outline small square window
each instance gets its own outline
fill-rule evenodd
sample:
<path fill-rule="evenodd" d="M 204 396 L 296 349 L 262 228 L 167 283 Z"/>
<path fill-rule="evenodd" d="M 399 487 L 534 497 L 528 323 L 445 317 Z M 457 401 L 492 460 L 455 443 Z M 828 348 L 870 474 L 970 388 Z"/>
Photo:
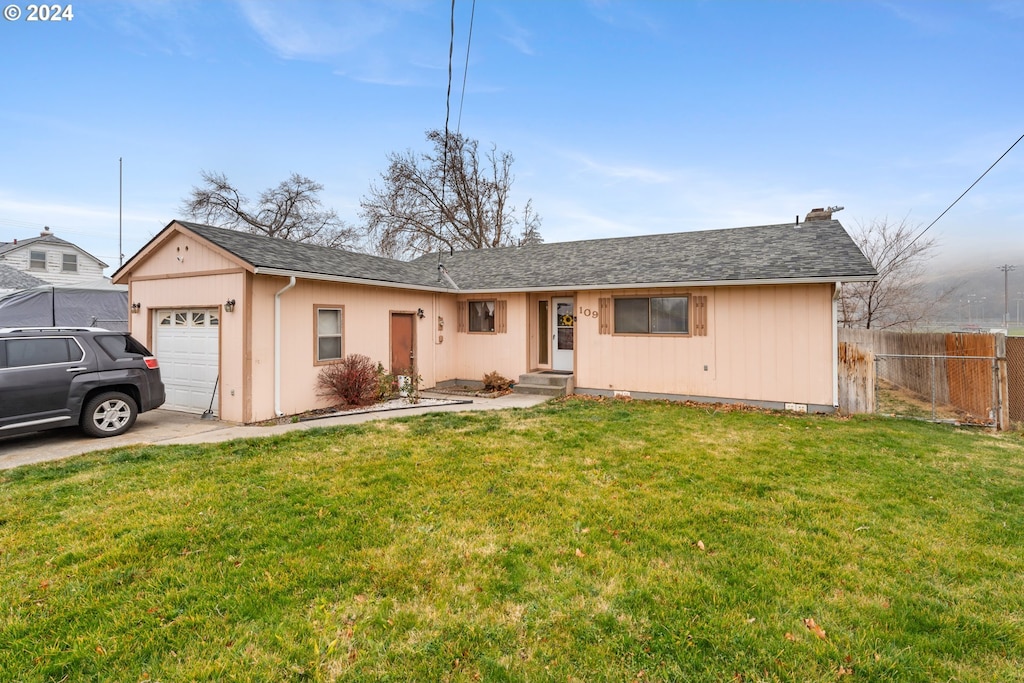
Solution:
<path fill-rule="evenodd" d="M 494 300 L 488 301 L 472 301 L 468 302 L 469 312 L 469 332 L 489 332 L 493 333 L 495 330 L 495 309 L 496 305 Z"/>
<path fill-rule="evenodd" d="M 62 272 L 78 272 L 78 259 L 77 254 L 62 254 Z"/>
<path fill-rule="evenodd" d="M 30 251 L 30 257 L 29 266 L 31 270 L 46 270 L 46 252 L 42 251 Z"/>

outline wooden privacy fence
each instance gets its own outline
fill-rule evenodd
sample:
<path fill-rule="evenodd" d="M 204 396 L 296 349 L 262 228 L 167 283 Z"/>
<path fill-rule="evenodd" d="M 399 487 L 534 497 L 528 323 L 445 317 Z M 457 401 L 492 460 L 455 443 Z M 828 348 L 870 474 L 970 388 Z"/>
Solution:
<path fill-rule="evenodd" d="M 968 424 L 976 424 L 1008 428 L 1011 400 L 1008 395 L 1007 340 L 1003 335 L 959 333 L 906 333 L 840 328 L 839 333 L 839 409 L 845 413 L 878 413 Z M 1024 394 L 1024 380 L 1020 387 Z"/>

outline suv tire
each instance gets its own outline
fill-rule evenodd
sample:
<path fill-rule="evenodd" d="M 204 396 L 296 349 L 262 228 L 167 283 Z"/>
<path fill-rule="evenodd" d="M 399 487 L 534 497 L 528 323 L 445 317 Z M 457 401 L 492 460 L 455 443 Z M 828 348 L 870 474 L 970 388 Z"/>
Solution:
<path fill-rule="evenodd" d="M 81 417 L 81 428 L 88 434 L 95 437 L 110 437 L 122 434 L 132 427 L 136 420 L 138 412 L 136 402 L 129 396 L 120 392 L 105 392 L 95 396 L 86 403 L 83 409 Z"/>

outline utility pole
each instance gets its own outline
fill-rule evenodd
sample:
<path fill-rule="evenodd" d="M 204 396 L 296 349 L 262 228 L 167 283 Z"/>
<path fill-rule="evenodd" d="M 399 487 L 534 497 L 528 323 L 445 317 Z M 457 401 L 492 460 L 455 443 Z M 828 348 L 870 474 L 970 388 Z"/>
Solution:
<path fill-rule="evenodd" d="M 1005 264 L 1002 266 L 996 268 L 1004 273 L 1004 307 L 1003 328 L 1008 328 L 1008 276 L 1009 272 L 1015 270 L 1015 266 L 1013 265 Z"/>

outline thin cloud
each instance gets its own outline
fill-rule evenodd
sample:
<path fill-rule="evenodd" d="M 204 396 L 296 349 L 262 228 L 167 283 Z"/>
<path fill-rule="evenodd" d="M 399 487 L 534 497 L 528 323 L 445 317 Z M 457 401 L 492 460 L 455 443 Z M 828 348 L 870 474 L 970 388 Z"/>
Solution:
<path fill-rule="evenodd" d="M 521 25 L 516 19 L 506 12 L 501 11 L 497 12 L 504 25 L 501 39 L 510 45 L 519 52 L 528 56 L 534 56 L 536 51 L 531 43 L 533 35 L 530 31 Z"/>
<path fill-rule="evenodd" d="M 612 180 L 620 180 L 635 181 L 647 184 L 661 184 L 673 181 L 671 175 L 655 169 L 629 165 L 616 165 L 600 163 L 582 154 L 576 153 L 570 153 L 565 156 L 581 166 L 583 171 L 600 175 Z"/>
<path fill-rule="evenodd" d="M 921 4 L 910 5 L 904 2 L 891 2 L 883 1 L 876 3 L 899 19 L 916 27 L 928 33 L 948 33 L 954 28 L 956 21 L 951 17 L 941 15 L 936 9 L 939 5 Z"/>
<path fill-rule="evenodd" d="M 271 0 L 238 0 L 239 10 L 250 28 L 273 53 L 282 59 L 324 62 L 335 66 L 334 73 L 357 81 L 394 86 L 418 86 L 435 83 L 437 67 L 427 66 L 420 55 L 433 53 L 433 39 L 413 25 L 422 14 L 424 3 L 418 0 L 383 2 L 278 2 Z"/>
<path fill-rule="evenodd" d="M 997 2 L 991 5 L 991 9 L 995 12 L 1011 19 L 1024 19 L 1024 0 L 1005 0 L 1001 2 Z"/>
<path fill-rule="evenodd" d="M 591 14 L 598 20 L 614 28 L 624 29 L 652 35 L 662 35 L 665 30 L 663 23 L 647 13 L 640 10 L 636 4 L 611 0 L 589 0 L 586 4 Z"/>

